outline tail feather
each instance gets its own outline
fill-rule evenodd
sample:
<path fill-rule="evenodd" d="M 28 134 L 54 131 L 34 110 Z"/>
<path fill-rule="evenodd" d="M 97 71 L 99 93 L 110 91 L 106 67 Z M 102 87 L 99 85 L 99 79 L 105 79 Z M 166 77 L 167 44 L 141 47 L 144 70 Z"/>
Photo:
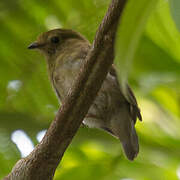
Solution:
<path fill-rule="evenodd" d="M 124 151 L 126 155 L 129 160 L 134 160 L 134 159 L 137 155 L 139 151 L 139 148 L 138 137 L 136 133 L 135 127 L 134 126 L 134 122 L 127 116 L 122 116 L 121 121 L 116 120 L 112 121 L 111 128 L 112 128 L 111 130 L 116 137 L 118 137 L 122 144 Z"/>
<path fill-rule="evenodd" d="M 105 127 L 101 128 L 106 131 L 112 135 L 118 138 L 121 142 L 125 153 L 128 159 L 132 161 L 137 156 L 139 151 L 139 147 L 138 138 L 134 125 L 134 123 L 131 123 L 131 128 L 126 129 L 126 130 L 122 128 L 119 128 L 119 126 L 115 126 L 111 129 Z"/>
<path fill-rule="evenodd" d="M 128 142 L 123 142 L 122 144 L 124 151 L 126 155 L 129 160 L 133 161 L 136 156 L 137 156 L 138 152 L 135 150 L 134 149 L 130 143 Z"/>
<path fill-rule="evenodd" d="M 132 161 L 137 155 L 139 151 L 139 150 L 138 136 L 137 135 L 134 127 L 132 127 L 132 130 L 130 134 L 126 140 L 122 141 L 122 145 L 125 153 L 128 159 Z"/>

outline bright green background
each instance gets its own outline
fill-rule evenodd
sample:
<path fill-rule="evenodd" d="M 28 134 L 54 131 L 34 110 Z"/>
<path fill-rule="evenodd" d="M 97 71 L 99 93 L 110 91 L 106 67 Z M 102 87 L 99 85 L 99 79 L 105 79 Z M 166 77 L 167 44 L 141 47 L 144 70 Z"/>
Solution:
<path fill-rule="evenodd" d="M 139 135 L 140 145 L 140 152 L 137 159 L 133 162 L 129 162 L 123 155 L 119 141 L 102 131 L 93 129 L 81 128 L 78 132 L 64 156 L 63 161 L 56 172 L 55 180 L 121 180 L 125 179 L 138 180 L 178 180 L 178 171 L 180 177 L 180 35 L 170 14 L 170 8 L 167 0 L 160 0 L 157 6 L 148 6 L 147 9 L 136 10 L 142 6 L 141 0 L 137 0 L 135 6 L 130 10 L 127 9 L 128 18 L 123 20 L 125 25 L 123 31 L 122 42 L 120 36 L 118 39 L 116 50 L 123 54 L 124 60 L 129 61 L 125 58 L 129 55 L 133 59 L 127 69 L 122 68 L 128 75 L 131 86 L 135 92 L 143 115 L 143 122 L 138 122 L 136 127 Z M 0 3 L 0 178 L 4 177 L 11 169 L 15 163 L 20 157 L 20 153 L 17 147 L 11 140 L 11 136 L 12 132 L 19 129 L 24 131 L 31 139 L 34 144 L 37 144 L 36 136 L 39 131 L 47 129 L 50 123 L 53 119 L 58 108 L 58 102 L 49 82 L 43 57 L 36 52 L 28 51 L 27 47 L 36 37 L 40 33 L 56 27 L 60 27 L 71 28 L 82 33 L 92 42 L 95 32 L 107 9 L 110 0 L 39 0 L 1 0 Z M 144 15 L 151 13 L 144 30 L 139 43 L 131 44 L 135 52 L 135 57 L 133 52 L 128 53 L 122 44 L 123 40 L 127 44 L 126 38 L 130 35 L 129 43 L 138 36 L 139 36 L 146 22 L 139 23 L 139 19 L 142 19 Z M 172 14 L 179 28 L 179 9 L 175 6 L 171 6 Z M 14 88 L 10 85 L 15 79 L 20 84 Z M 175 3 L 179 4 L 177 0 L 172 0 L 171 4 Z M 129 23 L 131 16 L 134 21 Z M 133 33 L 133 28 L 138 33 Z"/>

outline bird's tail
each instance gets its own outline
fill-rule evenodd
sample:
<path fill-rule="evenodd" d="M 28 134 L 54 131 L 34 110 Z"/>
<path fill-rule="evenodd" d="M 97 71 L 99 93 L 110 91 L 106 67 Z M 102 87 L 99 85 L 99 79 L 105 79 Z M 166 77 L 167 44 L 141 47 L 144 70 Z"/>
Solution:
<path fill-rule="evenodd" d="M 136 131 L 134 125 L 132 125 L 132 129 L 128 135 L 127 133 L 127 138 L 123 139 L 121 142 L 125 153 L 128 159 L 132 161 L 137 155 L 139 151 L 139 148 L 138 137 L 136 133 Z"/>
<path fill-rule="evenodd" d="M 121 107 L 121 110 L 117 113 L 116 118 L 114 118 L 111 122 L 111 128 L 112 134 L 119 138 L 122 144 L 124 151 L 126 155 L 129 160 L 133 160 L 137 155 L 139 151 L 139 149 L 138 136 L 137 136 L 133 121 L 129 115 L 127 110 L 125 109 L 127 108 L 122 109 Z"/>

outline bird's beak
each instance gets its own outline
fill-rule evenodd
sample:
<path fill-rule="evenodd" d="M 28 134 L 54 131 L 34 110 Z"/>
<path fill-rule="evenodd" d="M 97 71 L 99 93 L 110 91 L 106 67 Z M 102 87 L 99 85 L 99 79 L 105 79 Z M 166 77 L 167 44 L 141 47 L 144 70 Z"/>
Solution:
<path fill-rule="evenodd" d="M 41 47 L 45 45 L 37 42 L 35 42 L 31 44 L 28 46 L 28 49 L 36 49 Z"/>

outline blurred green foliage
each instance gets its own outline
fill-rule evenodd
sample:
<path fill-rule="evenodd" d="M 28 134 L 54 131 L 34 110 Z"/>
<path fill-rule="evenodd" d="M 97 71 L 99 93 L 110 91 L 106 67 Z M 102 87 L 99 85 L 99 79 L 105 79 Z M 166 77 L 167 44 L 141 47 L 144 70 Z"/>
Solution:
<path fill-rule="evenodd" d="M 104 132 L 94 129 L 80 128 L 72 143 L 65 154 L 62 162 L 58 168 L 55 175 L 55 180 L 70 180 L 68 179 L 88 180 L 92 179 L 97 180 L 175 180 L 180 179 L 180 66 L 180 35 L 170 14 L 170 6 L 168 0 L 159 0 L 148 21 L 134 57 L 129 76 L 129 81 L 136 94 L 143 116 L 143 123 L 138 122 L 136 127 L 138 131 L 140 142 L 140 154 L 134 162 L 130 162 L 123 156 L 119 141 Z M 17 130 L 23 130 L 31 140 L 35 146 L 38 142 L 36 138 L 38 132 L 47 128 L 53 119 L 58 108 L 58 102 L 50 85 L 47 74 L 45 61 L 42 56 L 35 52 L 28 52 L 27 47 L 36 37 L 40 33 L 56 27 L 70 28 L 82 33 L 92 42 L 96 31 L 107 9 L 110 0 L 68 0 L 64 1 L 54 0 L 50 1 L 46 0 L 0 0 L 0 125 L 0 178 L 8 174 L 15 163 L 21 156 L 20 152 L 16 145 L 11 140 L 12 133 Z M 173 14 L 177 14 L 178 8 L 171 8 Z M 128 13 L 133 17 L 135 10 Z M 179 24 L 178 19 L 175 18 L 176 23 Z"/>

